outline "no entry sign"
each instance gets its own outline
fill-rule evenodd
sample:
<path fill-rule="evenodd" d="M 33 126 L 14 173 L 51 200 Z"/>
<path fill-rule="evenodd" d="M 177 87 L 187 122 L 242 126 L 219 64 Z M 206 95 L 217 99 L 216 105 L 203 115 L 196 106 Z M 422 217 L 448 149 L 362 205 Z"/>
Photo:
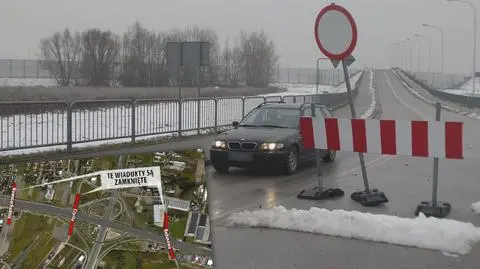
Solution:
<path fill-rule="evenodd" d="M 332 3 L 320 11 L 315 22 L 314 30 L 316 42 L 322 53 L 332 60 L 343 60 L 350 56 L 356 47 L 357 39 L 357 30 L 355 22 L 351 14 L 344 8 L 338 5 Z"/>

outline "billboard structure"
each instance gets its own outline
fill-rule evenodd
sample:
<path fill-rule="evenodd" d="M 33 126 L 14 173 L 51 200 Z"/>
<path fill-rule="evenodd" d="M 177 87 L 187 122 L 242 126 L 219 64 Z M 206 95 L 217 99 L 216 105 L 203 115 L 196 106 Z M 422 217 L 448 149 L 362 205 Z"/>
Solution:
<path fill-rule="evenodd" d="M 160 218 L 157 217 L 157 222 L 161 223 L 164 229 L 165 241 L 166 241 L 170 259 L 174 260 L 178 265 L 174 250 L 169 237 L 167 206 L 164 196 L 161 178 L 161 171 L 159 166 L 154 166 L 150 167 L 144 167 L 120 169 L 100 171 L 50 182 L 28 187 L 27 189 L 65 182 L 86 178 L 100 177 L 101 186 L 82 194 L 86 194 L 106 190 L 142 187 L 149 187 L 158 189 L 159 198 L 158 205 L 162 208 Z M 74 205 L 74 212 L 72 218 L 72 222 L 74 221 L 74 217 L 80 196 L 77 193 Z M 69 235 L 71 235 L 71 230 L 73 230 L 73 225 L 71 222 L 69 230 Z"/>
<path fill-rule="evenodd" d="M 205 70 L 210 64 L 210 42 L 167 42 L 167 66 L 169 73 L 170 81 L 174 81 L 179 88 L 179 93 L 181 97 L 181 86 L 195 86 L 200 87 L 205 81 Z"/>

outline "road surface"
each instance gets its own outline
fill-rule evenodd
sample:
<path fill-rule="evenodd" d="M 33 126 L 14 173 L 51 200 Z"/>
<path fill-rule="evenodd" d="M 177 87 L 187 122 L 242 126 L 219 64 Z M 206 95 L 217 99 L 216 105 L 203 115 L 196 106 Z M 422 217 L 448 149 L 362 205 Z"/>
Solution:
<path fill-rule="evenodd" d="M 108 226 L 102 225 L 99 230 L 98 234 L 90 253 L 87 257 L 87 261 L 84 267 L 86 269 L 96 269 L 97 259 L 99 255 L 108 230 Z M 113 212 L 114 206 L 116 202 L 119 197 L 119 190 L 113 190 L 111 195 L 115 199 L 110 199 L 107 207 L 103 214 L 103 220 L 111 220 L 111 216 Z M 124 155 L 119 155 L 117 158 L 116 169 L 122 169 L 125 162 Z"/>
<path fill-rule="evenodd" d="M 78 212 L 76 216 L 76 220 L 83 221 L 96 225 L 105 226 L 127 233 L 130 235 L 147 240 L 153 240 L 166 245 L 163 234 L 161 234 L 139 229 L 112 221 L 101 218 L 86 215 L 82 213 Z M 22 200 L 15 200 L 15 209 L 24 210 L 41 214 L 57 216 L 67 218 L 71 218 L 71 208 L 64 208 L 46 204 Z M 174 248 L 182 249 L 182 253 L 193 253 L 201 255 L 212 255 L 212 251 L 203 247 L 197 246 L 187 243 L 177 241 L 173 241 Z M 9 197 L 4 196 L 0 196 L 0 206 L 5 207 L 9 204 Z"/>
<path fill-rule="evenodd" d="M 336 163 L 323 165 L 326 187 L 341 187 L 346 193 L 345 197 L 332 201 L 315 201 L 297 200 L 296 195 L 303 189 L 315 186 L 315 171 L 313 167 L 307 168 L 292 176 L 282 176 L 256 175 L 240 169 L 234 169 L 228 174 L 217 174 L 211 167 L 207 168 L 207 175 L 213 214 L 213 224 L 215 256 L 217 268 L 246 269 L 254 268 L 269 269 L 315 268 L 324 269 L 350 268 L 363 269 L 394 269 L 407 268 L 412 269 L 477 268 L 480 261 L 480 246 L 475 247 L 469 254 L 457 258 L 444 255 L 440 252 L 364 241 L 282 230 L 226 227 L 225 220 L 232 213 L 246 209 L 253 210 L 281 205 L 287 208 L 308 209 L 312 207 L 352 210 L 411 217 L 418 202 L 431 199 L 431 190 L 432 158 L 390 157 L 375 155 L 366 155 L 367 170 L 372 187 L 384 190 L 391 202 L 382 207 L 367 209 L 350 200 L 350 193 L 363 188 L 361 173 L 358 166 L 358 155 L 354 153 L 338 152 Z M 478 177 L 478 161 L 467 160 L 455 161 L 440 160 L 439 199 L 452 203 L 453 208 L 449 218 L 470 222 L 480 226 L 480 217 L 473 214 L 470 210 L 470 204 L 480 199 L 480 181 Z M 376 86 L 383 109 L 382 118 L 413 120 L 417 119 L 434 118 L 434 108 L 413 96 L 401 83 L 390 70 L 377 70 L 375 74 Z M 355 104 L 359 114 L 368 109 L 368 98 L 365 94 L 368 77 L 366 75 Z M 458 120 L 472 123 L 472 120 L 460 115 L 442 111 L 442 117 L 447 120 Z M 472 145 L 472 150 L 480 152 L 480 142 L 473 135 L 466 135 L 465 145 Z M 350 117 L 349 111 L 347 107 L 338 111 L 336 115 L 342 117 Z"/>

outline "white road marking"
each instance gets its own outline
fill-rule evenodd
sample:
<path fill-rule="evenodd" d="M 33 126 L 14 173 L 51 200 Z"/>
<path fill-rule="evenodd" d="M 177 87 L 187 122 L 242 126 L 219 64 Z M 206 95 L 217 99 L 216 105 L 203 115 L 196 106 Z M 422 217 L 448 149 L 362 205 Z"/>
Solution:
<path fill-rule="evenodd" d="M 387 84 L 395 98 L 404 106 L 421 117 L 422 118 L 426 120 L 428 119 L 428 117 L 418 110 L 414 108 L 408 104 L 402 99 L 401 99 L 392 85 L 388 77 L 386 72 L 384 72 L 384 75 L 386 79 Z"/>

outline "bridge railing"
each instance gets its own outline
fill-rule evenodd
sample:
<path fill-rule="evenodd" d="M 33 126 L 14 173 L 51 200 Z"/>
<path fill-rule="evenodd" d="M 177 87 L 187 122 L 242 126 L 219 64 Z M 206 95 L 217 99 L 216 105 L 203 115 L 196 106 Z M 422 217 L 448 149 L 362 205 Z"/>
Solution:
<path fill-rule="evenodd" d="M 242 119 L 247 113 L 260 104 L 267 101 L 281 101 L 293 103 L 318 102 L 333 108 L 347 103 L 347 96 L 346 92 L 307 95 L 288 95 L 236 97 L 169 99 L 147 99 L 83 100 L 71 102 L 57 101 L 0 102 L 0 152 L 6 152 L 29 149 L 46 148 L 71 152 L 74 146 L 79 147 L 86 146 L 93 147 L 101 144 L 134 142 L 140 140 L 178 137 L 214 133 L 231 127 L 231 123 Z M 355 95 L 362 80 L 362 72 L 355 83 L 353 91 Z"/>
<path fill-rule="evenodd" d="M 70 152 L 74 145 L 96 146 L 100 142 L 111 141 L 115 143 L 132 142 L 142 139 L 185 136 L 211 133 L 230 126 L 233 121 L 240 120 L 253 108 L 265 101 L 282 100 L 289 103 L 300 103 L 313 100 L 316 95 L 296 95 L 294 96 L 236 97 L 176 99 L 105 100 L 88 100 L 76 101 L 71 103 L 51 101 L 47 102 L 0 102 L 0 152 L 33 148 L 54 147 L 60 149 L 67 147 Z M 319 94 L 320 99 L 324 98 Z"/>

